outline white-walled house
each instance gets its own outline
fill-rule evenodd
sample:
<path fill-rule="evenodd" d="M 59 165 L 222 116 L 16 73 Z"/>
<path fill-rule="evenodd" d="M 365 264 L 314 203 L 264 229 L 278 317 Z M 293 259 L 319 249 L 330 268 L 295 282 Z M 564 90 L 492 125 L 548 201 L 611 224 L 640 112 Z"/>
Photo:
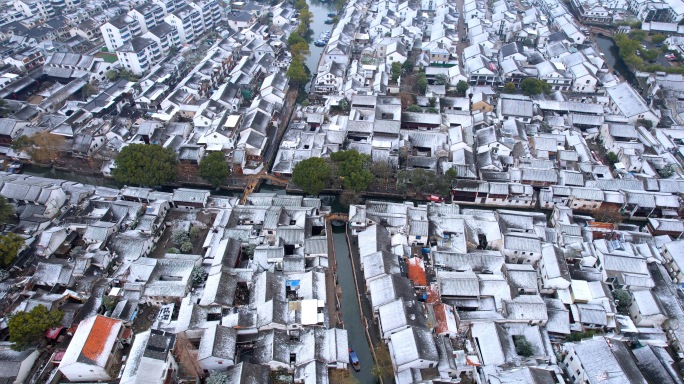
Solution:
<path fill-rule="evenodd" d="M 122 347 L 120 341 L 124 328 L 122 321 L 99 315 L 96 315 L 82 321 L 79 325 L 59 365 L 59 369 L 66 378 L 73 382 L 80 382 L 109 381 L 115 378 L 111 369 L 120 359 L 119 351 Z"/>
<path fill-rule="evenodd" d="M 218 370 L 222 370 L 235 364 L 236 343 L 237 331 L 230 327 L 223 326 L 215 324 L 206 329 L 201 339 L 198 354 L 198 361 L 201 368 L 209 371 Z"/>
<path fill-rule="evenodd" d="M 389 339 L 388 345 L 395 372 L 399 372 L 408 369 L 424 369 L 436 367 L 439 361 L 439 357 L 435 343 L 431 333 L 427 329 L 410 327 L 391 335 Z"/>
<path fill-rule="evenodd" d="M 631 292 L 632 299 L 629 309 L 629 313 L 635 325 L 645 327 L 655 326 L 659 328 L 666 319 L 667 321 L 667 316 L 663 313 L 657 300 L 649 290 L 640 290 Z"/>

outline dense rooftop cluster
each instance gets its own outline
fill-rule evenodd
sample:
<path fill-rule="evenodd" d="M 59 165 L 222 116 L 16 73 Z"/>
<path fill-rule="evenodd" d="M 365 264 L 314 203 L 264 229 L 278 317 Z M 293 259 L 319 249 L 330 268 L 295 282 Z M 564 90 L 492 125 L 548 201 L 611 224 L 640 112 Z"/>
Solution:
<path fill-rule="evenodd" d="M 261 193 L 252 194 L 243 205 L 235 198 L 213 197 L 206 191 L 180 188 L 171 193 L 129 187 L 119 190 L 28 176 L 3 174 L 0 183 L 2 194 L 19 205 L 19 223 L 13 231 L 27 235 L 27 246 L 15 267 L 31 271 L 31 275 L 5 278 L 1 286 L 4 313 L 30 311 L 38 306 L 63 313 L 60 326 L 48 331 L 48 338 L 57 340 L 48 370 L 32 373 L 41 383 L 58 374 L 73 382 L 121 379 L 124 383 L 162 383 L 170 381 L 193 381 L 213 371 L 226 371 L 229 378 L 244 375 L 269 378 L 269 370 L 289 369 L 298 381 L 316 383 L 327 380 L 329 368 L 345 369 L 349 361 L 347 331 L 330 327 L 332 283 L 327 271 L 329 253 L 325 209 L 319 199 Z M 38 354 L 35 347 L 13 353 L 4 342 L 3 363 L 33 361 Z M 190 240 L 190 249 L 177 250 L 178 237 Z M 161 308 L 158 315 L 151 318 L 145 308 Z M 31 369 L 20 372 L 3 371 L 3 375 L 28 375 Z"/>

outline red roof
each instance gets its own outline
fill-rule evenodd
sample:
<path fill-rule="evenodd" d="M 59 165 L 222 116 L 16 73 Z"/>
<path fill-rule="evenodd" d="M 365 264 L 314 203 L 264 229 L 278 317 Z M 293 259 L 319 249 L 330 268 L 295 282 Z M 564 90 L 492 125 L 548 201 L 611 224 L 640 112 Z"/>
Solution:
<path fill-rule="evenodd" d="M 99 357 L 104 353 L 108 353 L 111 351 L 105 351 L 106 344 L 113 330 L 119 330 L 120 320 L 98 315 L 95 321 L 81 352 L 83 356 L 93 361 L 98 361 Z"/>
<path fill-rule="evenodd" d="M 449 331 L 446 318 L 446 305 L 442 303 L 440 304 L 434 305 L 433 310 L 434 308 L 434 312 L 436 323 L 436 330 L 437 334 L 445 333 Z"/>
<path fill-rule="evenodd" d="M 440 297 L 439 292 L 435 288 L 431 286 L 432 287 L 428 287 L 427 292 L 427 301 L 425 301 L 429 304 L 435 304 L 440 302 Z"/>
<path fill-rule="evenodd" d="M 414 257 L 408 259 L 408 276 L 415 286 L 427 286 L 427 276 L 422 258 Z"/>
<path fill-rule="evenodd" d="M 62 350 L 55 353 L 52 360 L 53 363 L 58 364 L 62 359 L 65 354 L 65 350 Z"/>
<path fill-rule="evenodd" d="M 46 337 L 53 340 L 57 338 L 64 327 L 62 326 L 58 326 L 60 327 L 46 329 L 45 336 Z"/>

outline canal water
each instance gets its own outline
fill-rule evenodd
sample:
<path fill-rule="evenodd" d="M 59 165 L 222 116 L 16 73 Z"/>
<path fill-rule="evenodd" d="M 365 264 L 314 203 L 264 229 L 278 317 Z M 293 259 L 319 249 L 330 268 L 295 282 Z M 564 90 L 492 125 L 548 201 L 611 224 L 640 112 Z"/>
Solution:
<path fill-rule="evenodd" d="M 619 50 L 612 38 L 600 34 L 596 36 L 595 41 L 599 49 L 604 55 L 605 60 L 612 67 L 619 72 L 620 76 L 627 80 L 632 86 L 638 86 L 635 76 L 628 68 L 624 62 L 619 56 Z"/>
<path fill-rule="evenodd" d="M 369 384 L 377 382 L 372 373 L 374 364 L 365 333 L 365 328 L 361 320 L 361 313 L 359 308 L 353 270 L 344 226 L 339 227 L 333 227 L 333 241 L 337 264 L 338 285 L 342 288 L 342 315 L 344 326 L 348 333 L 349 341 L 357 354 L 361 365 L 361 372 L 350 370 L 361 384 Z M 22 171 L 26 174 L 43 177 L 67 180 L 87 184 L 114 188 L 118 189 L 122 187 L 113 180 L 100 177 L 80 175 L 76 173 L 56 170 L 48 168 L 26 165 Z M 338 196 L 328 195 L 321 197 L 323 205 L 330 206 L 333 212 L 347 212 L 347 208 L 339 202 Z M 286 194 L 285 188 L 269 185 L 262 185 L 259 192 L 270 192 L 278 194 Z M 212 194 L 241 196 L 241 193 L 222 191 L 212 191 Z M 328 287 L 329 290 L 335 287 Z"/>
<path fill-rule="evenodd" d="M 325 24 L 325 20 L 328 19 L 327 13 L 332 12 L 336 12 L 336 8 L 333 2 L 322 2 L 319 0 L 306 0 L 313 15 L 313 20 L 310 26 L 311 31 L 312 29 L 311 40 L 309 43 L 310 49 L 310 54 L 305 63 L 312 75 L 316 73 L 318 69 L 318 63 L 325 47 L 318 47 L 313 44 L 313 41 L 316 40 L 321 33 L 328 30 L 332 31 L 335 25 Z M 308 91 L 311 84 L 307 84 L 306 89 Z"/>
<path fill-rule="evenodd" d="M 338 284 L 342 290 L 342 317 L 344 324 L 344 328 L 348 331 L 349 342 L 357 354 L 361 367 L 360 373 L 352 370 L 354 376 L 358 379 L 361 384 L 371 384 L 377 382 L 372 372 L 374 363 L 370 350 L 365 332 L 365 328 L 361 320 L 361 314 L 359 309 L 352 265 L 344 227 L 333 227 L 333 240 L 337 265 Z"/>

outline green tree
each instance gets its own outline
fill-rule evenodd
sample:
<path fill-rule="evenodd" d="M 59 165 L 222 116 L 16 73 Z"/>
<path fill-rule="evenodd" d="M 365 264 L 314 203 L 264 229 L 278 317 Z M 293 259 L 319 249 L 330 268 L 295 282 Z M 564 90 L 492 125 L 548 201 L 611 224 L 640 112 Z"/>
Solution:
<path fill-rule="evenodd" d="M 209 374 L 211 375 L 206 379 L 205 383 L 208 384 L 227 384 L 228 380 L 227 374 L 225 372 L 219 371 L 213 371 Z"/>
<path fill-rule="evenodd" d="M 125 184 L 148 186 L 156 186 L 165 184 L 174 181 L 176 177 L 176 167 L 177 161 L 175 152 L 170 148 L 165 148 L 159 145 L 131 144 L 122 149 L 115 160 L 115 167 L 112 171 L 112 175 L 117 182 Z"/>
<path fill-rule="evenodd" d="M 593 337 L 598 332 L 594 330 L 586 330 L 588 331 L 580 332 L 573 332 L 568 336 L 567 336 L 565 341 L 568 342 L 572 342 L 579 341 Z"/>
<path fill-rule="evenodd" d="M 0 98 L 0 117 L 4 118 L 10 115 L 11 113 L 11 111 L 6 101 L 6 100 Z"/>
<path fill-rule="evenodd" d="M 638 119 L 636 123 L 637 123 L 637 126 L 642 126 L 646 128 L 646 129 L 650 129 L 653 127 L 653 123 L 651 120 L 645 119 Z"/>
<path fill-rule="evenodd" d="M 525 336 L 513 336 L 513 339 L 515 347 L 516 353 L 521 356 L 528 357 L 532 356 L 534 353 L 534 349 L 531 343 L 526 340 Z"/>
<path fill-rule="evenodd" d="M 184 230 L 180 229 L 172 231 L 172 240 L 173 244 L 179 246 L 184 243 L 190 241 L 190 237 L 188 235 Z"/>
<path fill-rule="evenodd" d="M 193 244 L 189 241 L 185 241 L 187 242 L 183 242 L 180 246 L 180 251 L 183 253 L 189 253 L 191 252 L 193 248 Z"/>
<path fill-rule="evenodd" d="M 14 205 L 10 204 L 5 197 L 1 196 L 0 197 L 0 222 L 6 222 L 12 218 L 14 217 L 15 212 Z"/>
<path fill-rule="evenodd" d="M 426 107 L 426 112 L 432 114 L 438 114 L 439 112 L 436 108 L 432 107 L 428 107 L 427 109 Z"/>
<path fill-rule="evenodd" d="M 290 48 L 293 57 L 302 58 L 309 55 L 310 53 L 310 48 L 308 44 L 304 41 L 291 45 Z"/>
<path fill-rule="evenodd" d="M 179 249 L 175 247 L 172 247 L 168 249 L 167 248 L 166 253 L 172 254 L 176 254 L 181 253 Z"/>
<path fill-rule="evenodd" d="M 394 171 L 390 164 L 385 161 L 378 161 L 372 163 L 371 167 L 371 171 L 374 176 L 380 181 L 384 184 L 388 183 L 390 178 L 392 178 Z"/>
<path fill-rule="evenodd" d="M 305 0 L 296 0 L 294 4 L 294 8 L 299 11 L 300 11 L 303 9 L 308 9 L 308 5 Z"/>
<path fill-rule="evenodd" d="M 526 78 L 520 83 L 520 87 L 524 94 L 529 96 L 544 93 L 549 91 L 550 89 L 549 85 L 544 81 L 538 79 L 530 78 Z"/>
<path fill-rule="evenodd" d="M 409 73 L 413 72 L 414 64 L 411 60 L 408 59 L 402 64 L 402 68 L 405 73 Z"/>
<path fill-rule="evenodd" d="M 300 11 L 299 22 L 300 20 L 300 26 L 304 26 L 306 27 L 302 27 L 305 31 L 309 29 L 311 21 L 313 20 L 313 13 L 307 8 Z"/>
<path fill-rule="evenodd" d="M 382 377 L 385 381 L 393 376 L 393 369 L 391 357 L 387 346 L 383 342 L 379 342 L 375 347 L 375 353 L 377 361 L 376 365 L 373 368 L 373 375 L 377 378 Z"/>
<path fill-rule="evenodd" d="M 433 108 L 436 107 L 437 101 L 438 100 L 434 97 L 431 97 L 428 99 L 429 107 Z"/>
<path fill-rule="evenodd" d="M 29 312 L 19 312 L 10 317 L 8 325 L 9 329 L 9 339 L 12 344 L 11 348 L 15 350 L 22 350 L 28 347 L 38 344 L 43 338 L 45 331 L 50 328 L 58 326 L 64 315 L 62 311 L 50 311 L 43 305 L 38 305 Z"/>
<path fill-rule="evenodd" d="M 630 33 L 629 34 L 632 39 L 636 41 L 640 41 L 644 40 L 647 36 L 647 32 L 642 30 L 637 29 L 630 31 Z"/>
<path fill-rule="evenodd" d="M 119 77 L 118 71 L 114 70 L 109 70 L 106 75 L 109 80 L 112 81 L 116 81 Z"/>
<path fill-rule="evenodd" d="M 651 42 L 655 44 L 662 44 L 667 38 L 667 36 L 663 34 L 653 34 L 655 35 L 651 36 Z"/>
<path fill-rule="evenodd" d="M 656 60 L 660 53 L 658 50 L 644 49 L 645 50 L 641 50 L 642 58 L 643 60 L 652 61 Z"/>
<path fill-rule="evenodd" d="M 628 314 L 629 309 L 632 300 L 631 296 L 627 290 L 621 289 L 615 289 L 613 292 L 613 296 L 617 302 L 617 308 L 620 313 L 624 314 Z"/>
<path fill-rule="evenodd" d="M 286 73 L 286 77 L 292 82 L 300 86 L 305 85 L 309 80 L 309 76 L 306 71 L 303 60 L 300 58 L 294 57 L 291 64 Z"/>
<path fill-rule="evenodd" d="M 190 229 L 190 230 L 189 234 L 191 238 L 198 238 L 202 232 L 202 228 L 196 225 Z"/>
<path fill-rule="evenodd" d="M 427 86 L 428 84 L 427 79 L 424 73 L 421 73 L 418 78 L 417 83 L 417 85 L 421 93 L 423 94 L 426 92 Z"/>
<path fill-rule="evenodd" d="M 606 158 L 609 164 L 612 165 L 620 161 L 617 155 L 613 152 L 609 152 L 606 156 Z"/>
<path fill-rule="evenodd" d="M 118 301 L 116 296 L 104 295 L 102 298 L 102 304 L 105 308 L 106 311 L 113 311 L 115 308 Z"/>
<path fill-rule="evenodd" d="M 423 109 L 419 106 L 415 104 L 411 104 L 413 105 L 409 105 L 406 109 L 407 112 L 413 112 L 422 113 L 423 111 Z"/>
<path fill-rule="evenodd" d="M 326 188 L 331 178 L 331 168 L 323 158 L 313 157 L 300 162 L 294 167 L 292 177 L 292 182 L 299 186 L 305 193 L 316 196 Z"/>
<path fill-rule="evenodd" d="M 392 81 L 396 83 L 400 76 L 401 76 L 402 68 L 401 63 L 397 62 L 393 62 L 391 66 L 391 75 Z"/>
<path fill-rule="evenodd" d="M 91 84 L 90 83 L 86 83 L 82 88 L 81 90 L 81 94 L 84 100 L 88 99 L 92 96 L 97 93 L 97 88 Z"/>
<path fill-rule="evenodd" d="M 16 151 L 20 151 L 33 145 L 33 141 L 29 137 L 25 135 L 21 135 L 12 141 L 12 143 L 11 148 Z"/>
<path fill-rule="evenodd" d="M 329 383 L 340 384 L 359 384 L 359 380 L 354 377 L 354 376 L 350 374 L 349 370 L 339 370 L 335 369 L 330 371 L 329 378 Z"/>
<path fill-rule="evenodd" d="M 25 245 L 25 242 L 23 238 L 13 233 L 9 233 L 6 235 L 0 235 L 0 254 L 1 262 L 4 267 L 9 266 L 13 262 L 20 252 Z"/>
<path fill-rule="evenodd" d="M 288 38 L 287 42 L 290 47 L 295 44 L 302 42 L 306 43 L 306 41 L 300 34 L 295 31 L 293 31 L 288 37 Z"/>
<path fill-rule="evenodd" d="M 210 182 L 213 187 L 216 188 L 220 186 L 226 179 L 230 173 L 229 167 L 224 155 L 222 152 L 212 152 L 201 160 L 199 166 L 199 176 Z"/>
<path fill-rule="evenodd" d="M 447 179 L 450 182 L 457 178 L 458 173 L 457 172 L 454 168 L 448 168 L 450 169 L 446 170 L 444 175 Z"/>
<path fill-rule="evenodd" d="M 447 76 L 443 74 L 440 74 L 436 76 L 435 75 L 434 84 L 439 85 L 445 85 L 445 87 L 448 87 L 450 84 L 450 80 Z"/>
<path fill-rule="evenodd" d="M 208 276 L 208 274 L 203 268 L 199 266 L 194 266 L 191 273 L 191 278 L 193 287 L 197 287 L 202 285 L 206 280 Z"/>
<path fill-rule="evenodd" d="M 503 90 L 504 93 L 508 93 L 510 94 L 515 93 L 517 92 L 517 88 L 514 83 L 510 82 L 509 82 L 504 85 Z"/>
<path fill-rule="evenodd" d="M 469 84 L 465 81 L 460 79 L 456 86 L 457 92 L 461 95 L 465 95 L 469 88 L 470 88 Z"/>
<path fill-rule="evenodd" d="M 348 150 L 344 151 L 339 151 L 331 154 L 331 160 L 336 164 L 336 174 L 343 182 L 344 189 L 356 193 L 367 189 L 372 181 L 373 176 L 370 170 L 371 160 L 370 156 L 365 154 L 361 154 L 355 150 Z"/>

